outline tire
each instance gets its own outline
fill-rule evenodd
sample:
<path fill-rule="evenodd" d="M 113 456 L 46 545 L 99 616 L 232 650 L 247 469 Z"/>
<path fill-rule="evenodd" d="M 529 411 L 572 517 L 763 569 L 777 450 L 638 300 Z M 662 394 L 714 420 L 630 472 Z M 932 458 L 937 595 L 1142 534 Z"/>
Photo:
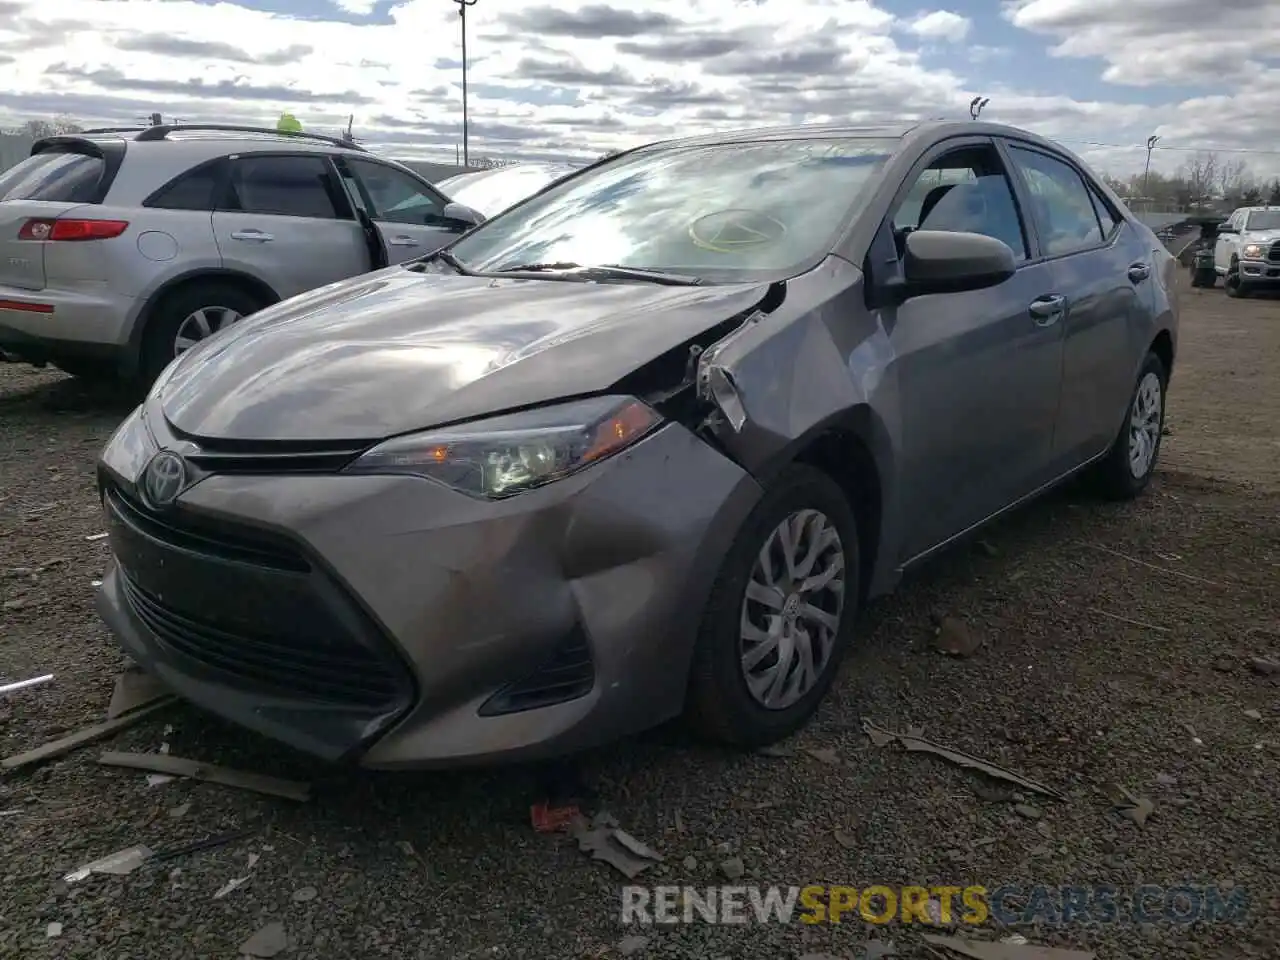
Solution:
<path fill-rule="evenodd" d="M 1093 478 L 1098 492 L 1109 500 L 1133 500 L 1144 491 L 1154 472 L 1162 442 L 1168 380 L 1168 372 L 1160 358 L 1153 351 L 1147 355 L 1139 372 L 1124 421 L 1111 449 L 1095 469 Z M 1135 441 L 1133 421 L 1138 410 L 1149 408 L 1147 401 L 1153 388 L 1157 391 L 1158 407 L 1153 419 L 1139 415 L 1145 426 L 1146 442 L 1152 445 L 1149 458 L 1144 458 L 1145 466 L 1140 472 L 1131 464 L 1132 445 Z"/>
<path fill-rule="evenodd" d="M 227 324 L 257 311 L 265 305 L 260 298 L 241 287 L 224 281 L 201 281 L 182 287 L 163 297 L 153 310 L 144 334 L 139 376 L 142 385 L 150 385 L 176 356 L 175 343 L 181 330 L 185 339 L 188 334 L 198 331 L 198 325 L 192 322 L 193 317 L 203 311 L 209 326 L 221 329 Z"/>
<path fill-rule="evenodd" d="M 1238 262 L 1232 262 L 1224 281 L 1224 289 L 1229 298 L 1245 298 L 1249 297 L 1249 291 L 1240 275 Z"/>
<path fill-rule="evenodd" d="M 725 558 L 703 614 L 690 679 L 687 718 L 698 735 L 723 744 L 753 748 L 779 741 L 799 729 L 813 716 L 832 683 L 851 638 L 860 596 L 858 527 L 852 507 L 841 488 L 827 475 L 809 466 L 792 465 L 778 477 L 744 523 Z M 773 535 L 788 518 L 805 517 L 815 526 L 801 528 L 811 538 L 821 519 L 801 511 L 815 511 L 837 535 L 837 542 L 819 554 L 811 570 L 831 569 L 827 564 L 838 554 L 843 576 L 842 600 L 836 604 L 833 592 L 820 590 L 808 594 L 810 601 L 828 614 L 835 612 L 835 628 L 828 633 L 792 599 L 784 602 L 782 589 L 777 594 L 783 626 L 807 629 L 818 658 L 826 657 L 807 690 L 791 690 L 794 699 L 765 706 L 750 690 L 743 661 L 741 620 L 746 616 L 763 627 L 770 607 L 753 599 L 748 607 L 747 589 L 764 548 L 779 549 Z M 793 679 L 800 663 L 800 648 L 795 646 L 787 672 Z M 778 656 L 767 652 L 755 672 L 777 665 Z M 801 548 L 813 542 L 801 538 Z"/>

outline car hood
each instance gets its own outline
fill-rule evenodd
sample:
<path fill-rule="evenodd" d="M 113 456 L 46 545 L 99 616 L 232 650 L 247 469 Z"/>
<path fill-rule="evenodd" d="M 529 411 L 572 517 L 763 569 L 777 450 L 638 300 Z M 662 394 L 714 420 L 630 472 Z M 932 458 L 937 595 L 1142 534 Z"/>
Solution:
<path fill-rule="evenodd" d="M 474 277 L 391 268 L 304 294 L 253 315 L 181 357 L 168 372 L 155 398 L 170 425 L 194 439 L 304 441 L 371 440 L 509 409 L 607 390 L 642 364 L 761 301 L 768 285 L 757 283 L 697 287 Z"/>
<path fill-rule="evenodd" d="M 1268 244 L 1280 239 L 1280 231 L 1256 231 L 1252 232 L 1245 232 L 1242 236 L 1242 240 L 1247 243 Z"/>

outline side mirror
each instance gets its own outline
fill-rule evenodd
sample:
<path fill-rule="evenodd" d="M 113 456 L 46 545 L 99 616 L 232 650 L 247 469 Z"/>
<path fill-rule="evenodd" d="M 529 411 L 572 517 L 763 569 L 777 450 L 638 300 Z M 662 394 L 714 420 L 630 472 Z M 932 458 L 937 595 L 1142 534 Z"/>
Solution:
<path fill-rule="evenodd" d="M 1012 277 L 1016 271 L 1016 261 L 1012 249 L 1000 240 L 976 233 L 916 230 L 906 236 L 903 268 L 907 296 L 940 293 L 954 293 L 993 287 Z"/>
<path fill-rule="evenodd" d="M 1223 224 L 1217 228 L 1217 235 L 1240 234 L 1238 228 L 1233 225 Z"/>
<path fill-rule="evenodd" d="M 445 220 L 455 222 L 463 229 L 468 229 L 484 222 L 485 218 L 480 212 L 460 203 L 450 202 L 443 208 L 442 215 Z"/>

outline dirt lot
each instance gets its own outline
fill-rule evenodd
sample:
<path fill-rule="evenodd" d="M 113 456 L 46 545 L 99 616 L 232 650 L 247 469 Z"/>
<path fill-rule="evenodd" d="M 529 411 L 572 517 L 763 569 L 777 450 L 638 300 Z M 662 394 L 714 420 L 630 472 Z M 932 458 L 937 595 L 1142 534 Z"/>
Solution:
<path fill-rule="evenodd" d="M 1280 301 L 1229 302 L 1221 291 L 1189 291 L 1162 470 L 1145 499 L 1108 507 L 1070 489 L 1005 521 L 976 546 L 952 553 L 868 613 L 864 641 L 817 722 L 782 756 L 732 756 L 690 745 L 676 728 L 583 759 L 584 778 L 625 828 L 666 855 L 651 883 L 714 884 L 726 858 L 740 857 L 748 884 L 1114 884 L 1123 894 L 1145 884 L 1233 887 L 1249 897 L 1243 923 L 1038 925 L 1019 928 L 1031 941 L 1091 947 L 1102 958 L 1280 957 L 1280 699 L 1280 678 L 1259 674 L 1250 659 L 1280 655 Z M 234 958 L 240 944 L 271 920 L 285 924 L 288 958 L 520 958 L 612 956 L 714 958 L 862 957 L 866 940 L 895 941 L 898 957 L 929 957 L 915 927 L 863 923 L 625 928 L 619 923 L 621 875 L 581 854 L 569 839 L 533 833 L 527 809 L 538 793 L 531 770 L 379 777 L 325 769 L 181 705 L 108 741 L 111 749 L 154 751 L 166 740 L 173 754 L 313 781 L 315 797 L 305 805 L 184 780 L 148 787 L 145 775 L 97 766 L 98 746 L 0 781 L 0 957 Z M 0 366 L 0 679 L 56 672 L 55 683 L 0 700 L 0 754 L 11 754 L 102 718 L 121 659 L 92 611 L 90 589 L 105 560 L 91 473 L 93 457 L 125 409 L 58 375 Z M 898 730 L 920 725 L 927 736 L 1061 789 L 1066 801 L 1012 796 L 936 757 L 873 745 L 858 727 L 863 717 Z M 61 883 L 68 870 L 136 843 L 158 849 L 251 827 L 253 837 L 120 876 Z M 951 660 L 931 649 L 934 617 L 959 617 L 985 641 L 976 656 Z M 1116 780 L 1155 806 L 1143 829 L 1113 811 L 1103 785 Z M 213 897 L 230 879 L 250 879 L 224 898 Z"/>

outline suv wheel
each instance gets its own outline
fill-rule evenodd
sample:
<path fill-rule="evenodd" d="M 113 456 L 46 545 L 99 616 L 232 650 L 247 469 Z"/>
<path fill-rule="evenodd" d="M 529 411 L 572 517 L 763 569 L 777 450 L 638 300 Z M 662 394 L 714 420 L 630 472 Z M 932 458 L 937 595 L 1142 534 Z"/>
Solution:
<path fill-rule="evenodd" d="M 262 308 L 264 304 L 257 297 L 237 286 L 223 282 L 209 281 L 184 287 L 164 298 L 156 308 L 145 334 L 141 372 L 147 383 L 152 383 L 172 360 L 204 339 Z"/>
<path fill-rule="evenodd" d="M 1095 476 L 1101 493 L 1111 499 L 1132 499 L 1141 494 L 1149 482 L 1156 464 L 1162 439 L 1168 372 L 1156 353 L 1148 353 L 1139 374 L 1124 423 L 1109 453 L 1097 466 Z"/>
<path fill-rule="evenodd" d="M 1247 298 L 1248 290 L 1241 275 L 1238 261 L 1232 261 L 1224 280 L 1224 288 L 1228 297 L 1235 298 Z"/>
<path fill-rule="evenodd" d="M 832 684 L 851 635 L 859 596 L 859 538 L 854 512 L 840 487 L 823 472 L 796 464 L 783 472 L 745 522 L 722 565 L 702 619 L 690 682 L 689 717 L 700 734 L 723 743 L 756 748 L 783 739 L 809 721 Z"/>

